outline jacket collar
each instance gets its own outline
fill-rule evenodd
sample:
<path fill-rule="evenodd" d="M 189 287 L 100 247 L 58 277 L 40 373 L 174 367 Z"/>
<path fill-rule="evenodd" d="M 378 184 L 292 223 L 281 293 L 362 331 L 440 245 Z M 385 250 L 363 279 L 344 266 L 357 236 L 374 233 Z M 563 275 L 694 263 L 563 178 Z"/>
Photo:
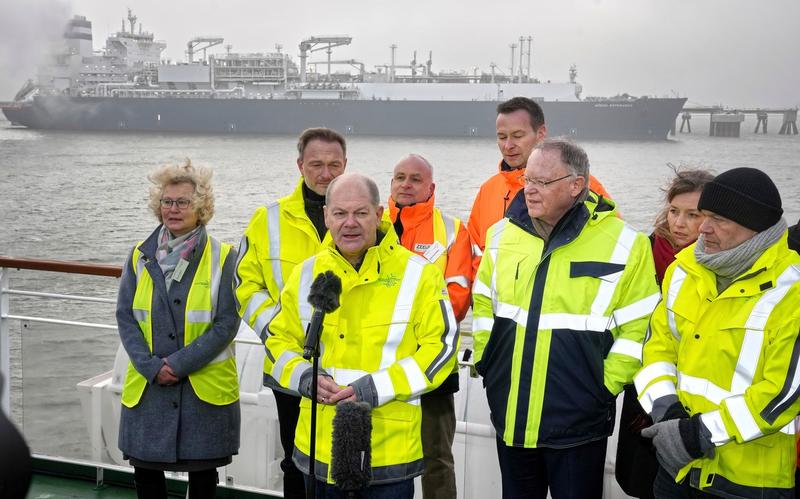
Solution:
<path fill-rule="evenodd" d="M 388 259 L 395 257 L 398 252 L 406 251 L 400 244 L 392 223 L 384 219 L 379 225 L 378 230 L 384 235 L 377 244 L 367 249 L 362 261 L 358 274 L 369 281 L 377 278 L 381 270 L 382 263 Z M 332 238 L 329 235 L 323 243 L 323 245 L 330 255 L 341 265 L 351 268 L 353 268 L 351 264 L 340 254 Z"/>
<path fill-rule="evenodd" d="M 767 248 L 751 267 L 729 285 L 720 295 L 747 296 L 759 294 L 775 286 L 778 277 L 776 273 L 778 268 L 783 269 L 780 260 L 788 256 L 792 256 L 793 252 L 788 247 L 787 237 L 788 233 L 785 231 L 779 240 Z M 696 261 L 694 254 L 696 243 L 693 243 L 677 254 L 676 259 L 681 268 L 688 273 L 715 283 L 714 273 Z M 711 289 L 717 289 L 715 284 Z"/>
<path fill-rule="evenodd" d="M 400 214 L 402 223 L 404 228 L 414 227 L 432 216 L 435 201 L 434 199 L 435 195 L 432 194 L 428 200 L 408 206 L 398 207 L 395 202 L 390 196 L 388 203 L 389 207 L 389 218 L 393 224 L 397 219 L 398 213 Z"/>
<path fill-rule="evenodd" d="M 548 249 L 554 249 L 575 240 L 586 225 L 595 225 L 607 217 L 616 215 L 616 208 L 612 201 L 601 197 L 589 190 L 587 199 L 583 202 L 578 202 L 572 206 L 554 227 L 547 245 Z M 506 216 L 511 222 L 537 237 L 542 237 L 535 231 L 528 212 L 524 197 L 524 190 L 519 190 L 508 209 Z"/>

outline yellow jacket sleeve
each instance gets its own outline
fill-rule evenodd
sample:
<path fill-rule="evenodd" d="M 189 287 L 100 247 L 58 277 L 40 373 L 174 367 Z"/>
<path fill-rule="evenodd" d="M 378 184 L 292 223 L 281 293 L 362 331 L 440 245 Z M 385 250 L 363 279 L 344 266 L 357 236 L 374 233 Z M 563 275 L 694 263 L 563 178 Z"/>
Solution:
<path fill-rule="evenodd" d="M 238 314 L 259 336 L 264 342 L 267 332 L 267 325 L 276 311 L 276 307 L 280 292 L 280 287 L 274 280 L 272 267 L 274 262 L 280 265 L 279 255 L 270 255 L 268 230 L 278 230 L 278 227 L 272 228 L 268 227 L 266 207 L 260 207 L 253 216 L 240 242 L 234 282 L 236 303 Z"/>

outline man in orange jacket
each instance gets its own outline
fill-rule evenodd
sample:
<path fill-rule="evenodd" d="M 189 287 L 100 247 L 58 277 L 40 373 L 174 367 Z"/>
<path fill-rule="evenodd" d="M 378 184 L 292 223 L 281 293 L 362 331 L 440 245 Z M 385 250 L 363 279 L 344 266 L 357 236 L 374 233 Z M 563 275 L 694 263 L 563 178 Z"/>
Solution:
<path fill-rule="evenodd" d="M 496 129 L 497 143 L 503 158 L 499 165 L 499 172 L 482 184 L 474 201 L 467 228 L 472 242 L 473 260 L 473 275 L 475 274 L 485 247 L 485 238 L 488 228 L 504 217 L 506 210 L 517 193 L 523 186 L 520 180 L 532 151 L 546 136 L 547 130 L 542 109 L 535 101 L 525 97 L 515 97 L 498 105 L 497 110 Z M 589 189 L 606 198 L 610 198 L 608 193 L 597 179 L 590 175 Z"/>
<path fill-rule="evenodd" d="M 438 266 L 444 276 L 455 317 L 459 323 L 464 317 L 471 304 L 472 256 L 469 236 L 460 220 L 444 214 L 434 204 L 433 168 L 423 156 L 411 154 L 400 160 L 394 168 L 389 203 L 389 215 L 403 246 Z M 428 499 L 456 499 L 455 475 L 452 448 L 455 430 L 454 392 L 458 390 L 458 365 L 440 387 L 422 396 L 422 428 L 421 432 L 425 466 L 422 478 L 423 498 Z"/>

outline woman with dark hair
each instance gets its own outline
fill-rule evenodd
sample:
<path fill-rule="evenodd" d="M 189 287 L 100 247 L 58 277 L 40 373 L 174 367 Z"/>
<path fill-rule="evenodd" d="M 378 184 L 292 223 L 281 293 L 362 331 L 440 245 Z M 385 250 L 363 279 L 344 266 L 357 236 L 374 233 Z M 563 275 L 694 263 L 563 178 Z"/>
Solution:
<path fill-rule="evenodd" d="M 699 235 L 699 229 L 704 217 L 697 207 L 699 198 L 705 185 L 715 177 L 709 172 L 701 169 L 686 169 L 682 170 L 672 167 L 675 174 L 667 188 L 663 190 L 665 194 L 665 205 L 656 217 L 654 230 L 650 237 L 656 269 L 656 277 L 660 286 L 666 270 L 675 259 L 676 254 L 696 241 Z M 652 424 L 650 418 L 641 408 L 633 385 L 628 385 L 625 389 L 621 414 L 615 473 L 617 481 L 625 493 L 631 496 L 641 498 L 654 498 L 652 488 L 658 468 L 655 451 L 650 439 L 645 438 L 640 435 L 641 430 Z"/>
<path fill-rule="evenodd" d="M 699 227 L 704 217 L 697 207 L 698 200 L 705 184 L 712 180 L 714 176 L 706 170 L 697 169 L 675 170 L 675 176 L 665 190 L 665 205 L 656 217 L 654 232 L 650 235 L 657 274 L 657 279 L 660 284 L 667 267 L 673 262 L 677 253 L 686 247 L 695 242 L 699 235 Z"/>
<path fill-rule="evenodd" d="M 214 498 L 218 479 L 216 468 L 229 464 L 239 448 L 240 416 L 238 381 L 233 341 L 239 321 L 235 308 L 232 287 L 236 253 L 230 245 L 220 242 L 207 233 L 206 226 L 215 211 L 210 169 L 193 166 L 188 160 L 183 165 L 164 165 L 149 176 L 151 182 L 149 206 L 160 224 L 145 240 L 134 247 L 123 269 L 116 313 L 121 342 L 130 359 L 121 396 L 119 447 L 134 469 L 134 477 L 138 498 L 167 499 L 164 470 L 189 472 L 188 498 Z"/>

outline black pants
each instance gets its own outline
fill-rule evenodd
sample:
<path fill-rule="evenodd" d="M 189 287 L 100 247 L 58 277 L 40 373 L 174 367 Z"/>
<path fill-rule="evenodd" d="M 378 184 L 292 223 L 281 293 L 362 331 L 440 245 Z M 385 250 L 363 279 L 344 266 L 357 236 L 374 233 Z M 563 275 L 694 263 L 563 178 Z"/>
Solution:
<path fill-rule="evenodd" d="M 285 499 L 305 499 L 305 488 L 303 475 L 297 468 L 292 459 L 294 449 L 295 433 L 300 411 L 300 397 L 273 390 L 278 414 L 281 444 L 284 451 L 284 457 L 280 464 L 284 476 L 283 481 L 283 493 Z"/>
<path fill-rule="evenodd" d="M 165 476 L 163 471 L 138 467 L 134 467 L 134 479 L 138 499 L 167 499 L 167 490 Z M 218 479 L 216 468 L 212 468 L 207 470 L 189 472 L 189 479 L 188 483 L 189 491 L 189 499 L 211 499 L 215 498 Z"/>
<path fill-rule="evenodd" d="M 502 478 L 503 499 L 545 499 L 549 488 L 553 499 L 601 499 L 603 494 L 603 478 L 607 439 L 603 439 L 574 447 L 563 449 L 541 448 L 521 448 L 507 446 L 498 436 L 497 441 L 498 455 Z"/>

